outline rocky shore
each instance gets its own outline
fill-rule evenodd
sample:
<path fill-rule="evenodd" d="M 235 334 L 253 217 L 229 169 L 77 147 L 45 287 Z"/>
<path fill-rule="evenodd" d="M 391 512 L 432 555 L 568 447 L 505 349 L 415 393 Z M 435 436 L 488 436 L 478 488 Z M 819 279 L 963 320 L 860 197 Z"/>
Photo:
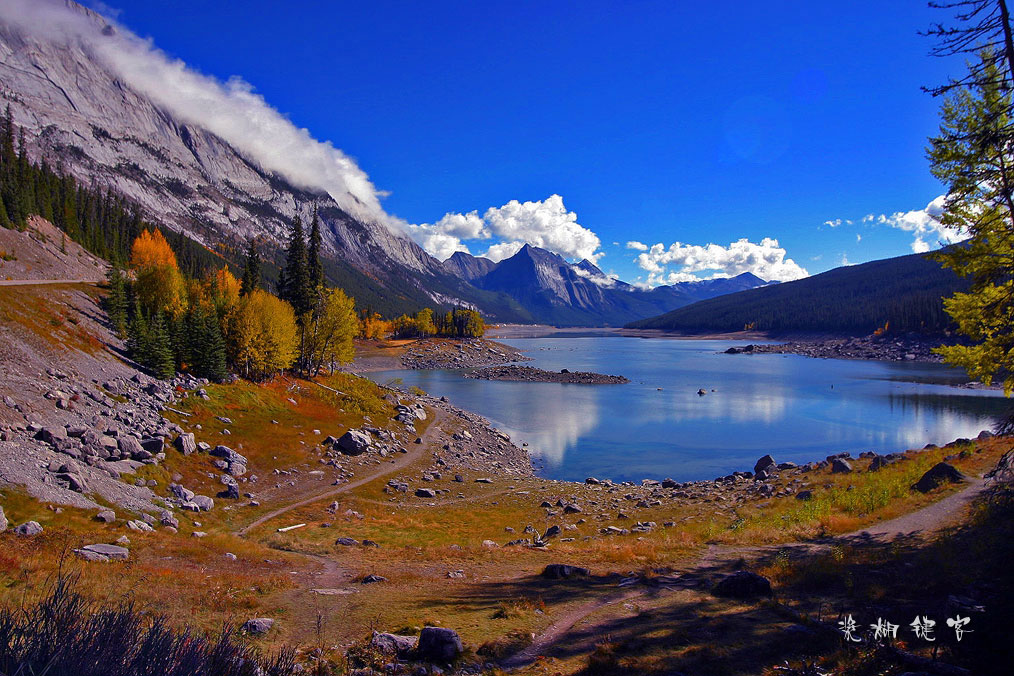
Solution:
<path fill-rule="evenodd" d="M 484 339 L 474 339 L 456 340 L 433 338 L 418 341 L 409 348 L 401 358 L 402 367 L 409 369 L 450 369 L 479 368 L 522 361 L 530 361 L 529 357 L 524 356 L 521 351 L 509 346 Z"/>
<path fill-rule="evenodd" d="M 725 354 L 750 354 L 761 353 L 794 354 L 815 358 L 834 359 L 853 359 L 895 361 L 912 361 L 938 363 L 942 361 L 940 356 L 933 353 L 932 349 L 940 345 L 941 340 L 913 334 L 896 336 L 892 335 L 826 339 L 814 341 L 792 341 L 781 344 L 750 344 L 740 347 L 730 347 Z"/>
<path fill-rule="evenodd" d="M 574 384 L 623 384 L 631 381 L 622 376 L 601 374 L 590 372 L 572 372 L 566 369 L 556 372 L 530 367 L 511 364 L 511 365 L 496 366 L 480 369 L 464 374 L 465 378 L 491 380 L 533 382 L 548 382 Z"/>

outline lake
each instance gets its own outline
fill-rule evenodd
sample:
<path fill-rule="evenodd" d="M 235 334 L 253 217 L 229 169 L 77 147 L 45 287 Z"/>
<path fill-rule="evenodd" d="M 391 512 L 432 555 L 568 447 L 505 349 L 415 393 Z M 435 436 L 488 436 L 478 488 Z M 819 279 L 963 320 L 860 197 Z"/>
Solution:
<path fill-rule="evenodd" d="M 462 408 L 482 414 L 519 444 L 526 443 L 540 475 L 549 478 L 582 481 L 590 475 L 615 481 L 672 478 L 680 481 L 710 479 L 739 470 L 751 470 L 758 457 L 770 452 L 776 460 L 803 463 L 842 451 L 887 453 L 944 444 L 958 437 L 974 437 L 1009 407 L 1001 391 L 954 388 L 968 380 L 964 373 L 938 364 L 814 359 L 789 354 L 725 355 L 723 350 L 743 342 L 569 336 L 500 340 L 524 351 L 535 360 L 528 364 L 548 370 L 570 369 L 627 376 L 632 382 L 622 385 L 575 385 L 472 380 L 450 370 L 378 372 L 369 376 L 381 384 L 399 378 L 404 386 L 415 385 Z"/>

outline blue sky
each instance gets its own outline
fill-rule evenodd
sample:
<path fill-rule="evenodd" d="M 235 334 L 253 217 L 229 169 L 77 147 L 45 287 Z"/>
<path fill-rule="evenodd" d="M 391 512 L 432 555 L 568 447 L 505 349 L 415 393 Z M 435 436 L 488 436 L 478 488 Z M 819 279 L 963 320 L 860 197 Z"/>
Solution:
<path fill-rule="evenodd" d="M 922 210 L 942 192 L 923 155 L 927 137 L 936 131 L 939 102 L 919 89 L 960 73 L 961 63 L 929 58 L 930 41 L 916 32 L 950 16 L 919 1 L 865 2 L 537 2 L 220 2 L 189 0 L 111 0 L 122 24 L 189 66 L 223 81 L 238 75 L 295 124 L 348 153 L 382 192 L 384 210 L 412 225 L 412 235 L 443 256 L 456 248 L 507 256 L 522 240 L 541 244 L 573 258 L 591 254 L 605 271 L 649 283 L 751 270 L 763 276 L 786 278 L 935 246 L 940 237 Z M 644 251 L 627 242 L 662 246 Z"/>

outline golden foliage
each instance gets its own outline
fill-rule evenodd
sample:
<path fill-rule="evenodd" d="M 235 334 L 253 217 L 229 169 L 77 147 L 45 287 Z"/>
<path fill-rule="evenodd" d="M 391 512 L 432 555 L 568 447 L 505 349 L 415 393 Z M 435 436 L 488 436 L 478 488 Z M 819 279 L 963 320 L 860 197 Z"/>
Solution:
<path fill-rule="evenodd" d="M 262 378 L 285 369 L 294 363 L 298 354 L 299 338 L 295 315 L 291 306 L 268 292 L 258 289 L 244 297 L 230 317 L 227 344 L 233 363 L 243 370 L 245 376 L 252 378 Z"/>
<path fill-rule="evenodd" d="M 132 243 L 130 265 L 135 272 L 136 280 L 135 289 L 142 307 L 149 313 L 165 312 L 176 318 L 186 310 L 187 290 L 185 280 L 178 267 L 176 256 L 159 230 L 145 230 Z"/>
<path fill-rule="evenodd" d="M 333 369 L 335 365 L 349 363 L 354 357 L 354 338 L 359 329 L 354 307 L 354 300 L 346 295 L 343 290 L 318 287 L 309 323 L 306 328 L 304 354 L 307 371 L 315 375 L 327 364 Z"/>

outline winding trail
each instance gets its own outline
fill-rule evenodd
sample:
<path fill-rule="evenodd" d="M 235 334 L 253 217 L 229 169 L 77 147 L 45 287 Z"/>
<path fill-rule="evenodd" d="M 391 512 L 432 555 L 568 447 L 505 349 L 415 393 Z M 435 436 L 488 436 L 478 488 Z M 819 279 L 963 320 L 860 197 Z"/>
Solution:
<path fill-rule="evenodd" d="M 829 548 L 834 544 L 850 540 L 890 540 L 900 536 L 918 533 L 926 534 L 956 523 L 974 499 L 985 491 L 986 485 L 981 477 L 972 477 L 968 486 L 916 511 L 817 543 L 799 542 L 753 547 L 726 547 L 711 545 L 694 564 L 676 578 L 686 578 L 690 584 L 666 585 L 672 589 L 689 588 L 693 586 L 692 580 L 707 569 L 715 567 L 728 560 L 776 551 L 789 547 L 811 554 Z M 557 644 L 582 620 L 603 608 L 637 598 L 658 588 L 641 585 L 636 589 L 621 590 L 586 603 L 565 613 L 535 638 L 528 647 L 499 662 L 502 669 L 511 670 L 527 666 Z"/>
<path fill-rule="evenodd" d="M 253 529 L 290 511 L 331 497 L 345 493 L 387 475 L 392 474 L 415 462 L 418 458 L 427 448 L 433 437 L 440 433 L 440 424 L 447 419 L 448 414 L 440 409 L 430 408 L 434 418 L 421 436 L 421 443 L 412 445 L 415 449 L 408 453 L 400 456 L 391 463 L 387 463 L 378 471 L 353 481 L 307 497 L 274 510 L 263 515 L 241 529 L 236 533 L 241 536 L 245 536 Z"/>

